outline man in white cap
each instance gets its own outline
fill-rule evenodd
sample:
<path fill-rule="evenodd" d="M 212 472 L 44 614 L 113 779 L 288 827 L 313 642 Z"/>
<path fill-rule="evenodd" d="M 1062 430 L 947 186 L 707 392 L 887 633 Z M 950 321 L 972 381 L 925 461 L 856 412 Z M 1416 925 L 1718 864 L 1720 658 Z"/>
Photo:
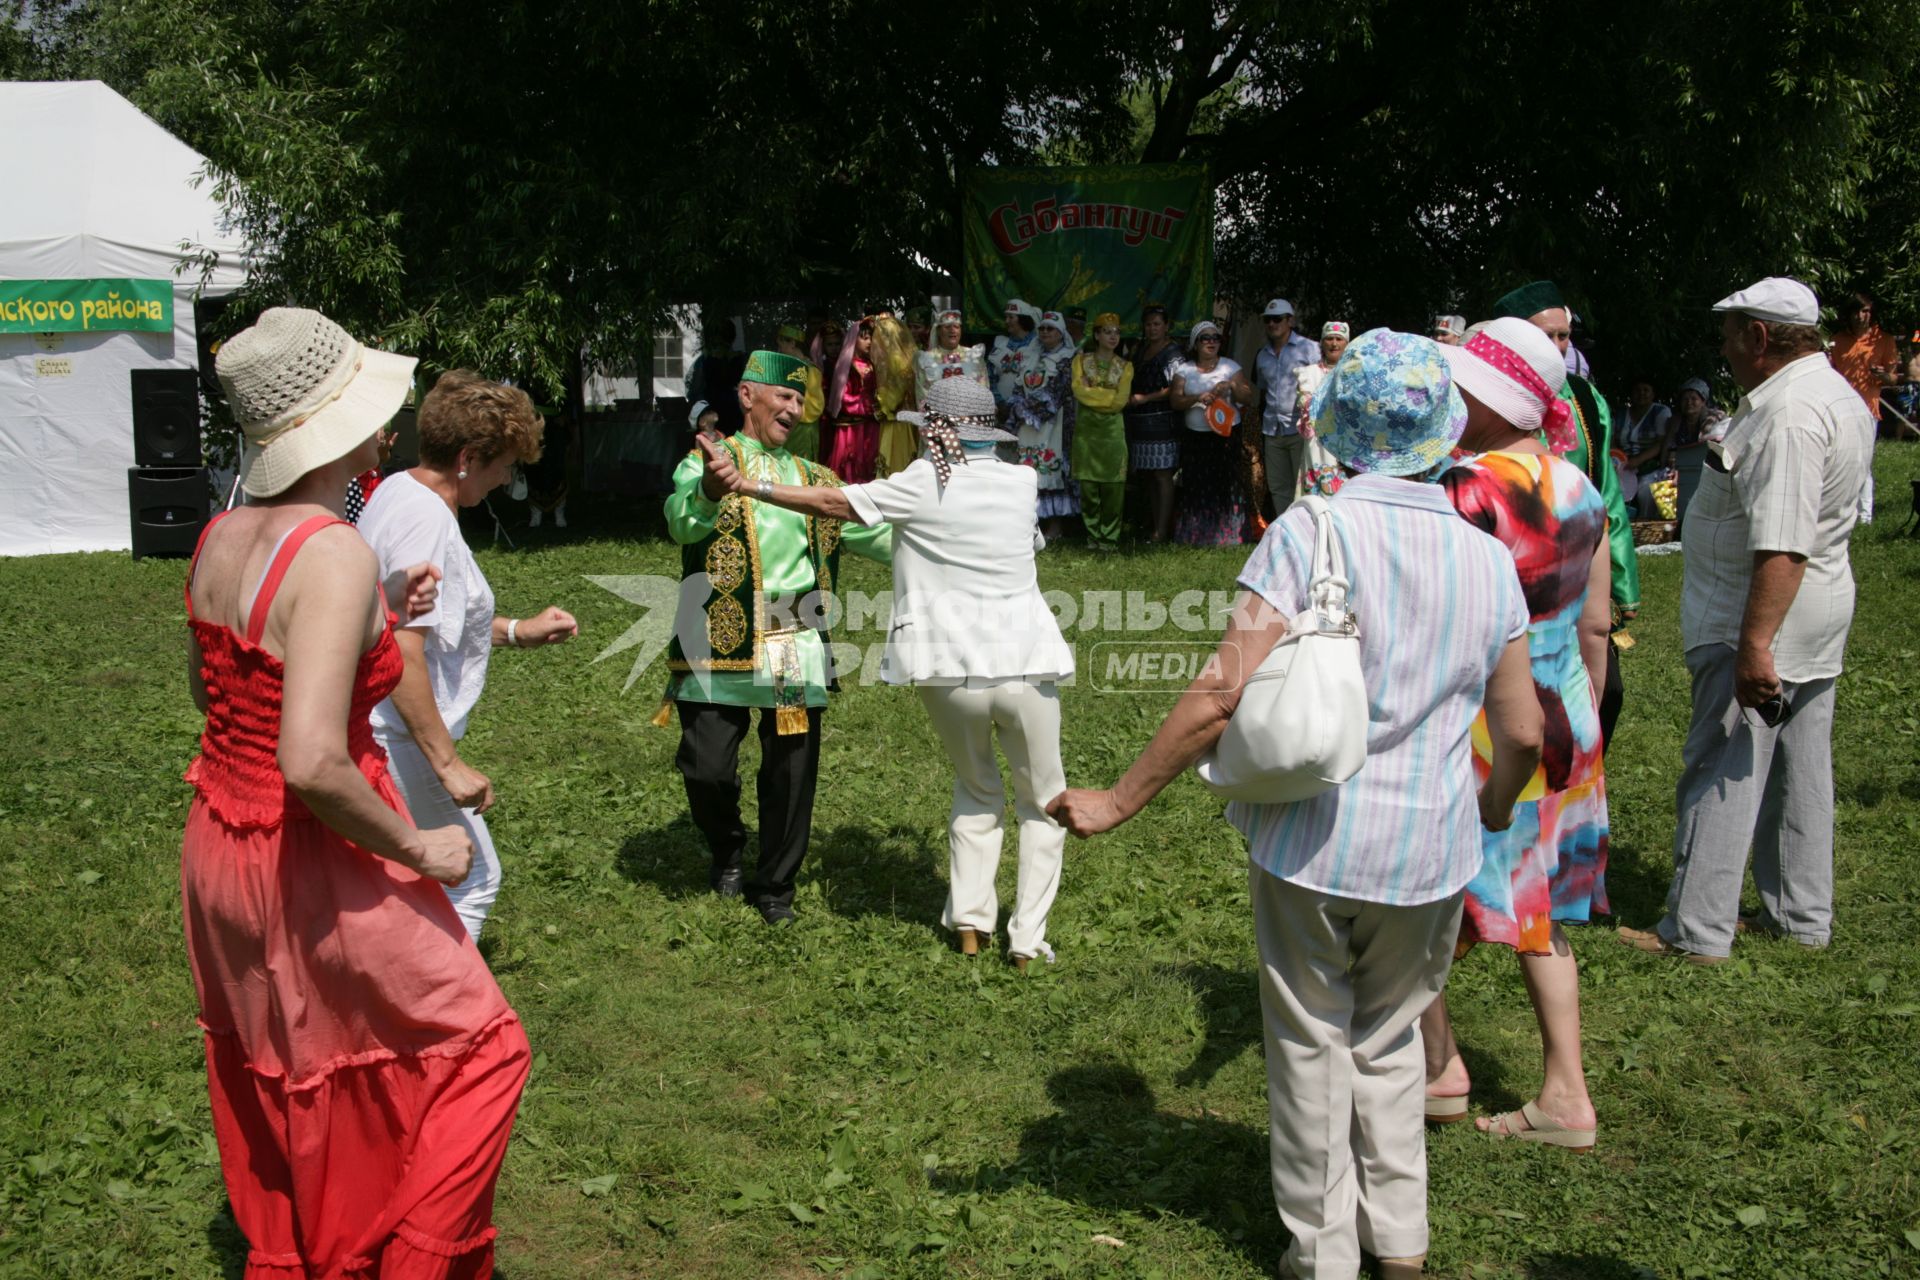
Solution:
<path fill-rule="evenodd" d="M 1444 313 L 1434 316 L 1432 337 L 1434 341 L 1443 345 L 1461 345 L 1467 326 L 1465 317 L 1461 315 Z"/>
<path fill-rule="evenodd" d="M 1305 442 L 1299 433 L 1296 412 L 1298 371 L 1320 361 L 1319 345 L 1294 332 L 1295 312 L 1289 300 L 1275 297 L 1266 304 L 1263 314 L 1267 342 L 1257 354 L 1255 380 L 1262 395 L 1261 427 L 1266 481 L 1275 520 L 1292 503 L 1305 453 Z"/>
<path fill-rule="evenodd" d="M 1682 634 L 1692 683 L 1692 716 L 1677 793 L 1676 868 L 1663 919 L 1650 931 L 1621 929 L 1622 940 L 1639 949 L 1711 964 L 1727 957 L 1736 931 L 1757 931 L 1824 948 L 1831 936 L 1833 814 L 1831 740 L 1834 694 L 1855 601 L 1847 548 L 1870 455 L 1872 421 L 1863 401 L 1826 360 L 1817 299 L 1804 283 L 1774 276 L 1721 300 L 1724 358 L 1745 394 L 1721 442 L 1712 445 L 1683 530 Z M 1749 848 L 1762 911 L 1752 919 L 1736 918 Z"/>

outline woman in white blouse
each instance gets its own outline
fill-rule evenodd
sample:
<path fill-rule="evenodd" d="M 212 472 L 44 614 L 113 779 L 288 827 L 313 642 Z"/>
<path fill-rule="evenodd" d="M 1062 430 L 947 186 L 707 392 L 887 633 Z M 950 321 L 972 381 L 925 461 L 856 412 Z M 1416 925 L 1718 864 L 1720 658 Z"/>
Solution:
<path fill-rule="evenodd" d="M 381 483 L 369 500 L 357 527 L 380 561 L 383 578 L 404 565 L 427 561 L 443 573 L 436 607 L 394 631 L 405 665 L 399 687 L 370 716 L 376 737 L 388 753 L 393 776 L 416 823 L 463 827 L 473 841 L 474 855 L 468 876 L 447 891 L 456 912 L 475 942 L 499 891 L 502 868 L 483 815 L 495 801 L 491 781 L 461 758 L 458 745 L 485 684 L 492 647 L 534 647 L 563 641 L 578 633 L 573 616 L 554 606 L 526 619 L 496 616 L 493 592 L 461 536 L 457 511 L 479 503 L 494 489 L 506 483 L 514 466 L 540 457 L 543 422 L 526 391 L 485 379 L 468 369 L 441 374 L 419 409 L 420 464 Z"/>
<path fill-rule="evenodd" d="M 1180 445 L 1180 499 L 1173 532 L 1174 541 L 1189 545 L 1210 546 L 1240 545 L 1247 520 L 1234 475 L 1234 429 L 1239 407 L 1252 399 L 1238 363 L 1221 355 L 1224 334 L 1211 320 L 1196 324 L 1190 334 L 1190 358 L 1174 367 L 1169 401 L 1174 409 L 1182 411 L 1185 426 Z M 1215 427 L 1209 415 L 1217 409 L 1229 418 L 1224 432 Z"/>
<path fill-rule="evenodd" d="M 950 822 L 950 892 L 941 923 L 955 931 L 962 953 L 973 956 L 993 936 L 999 915 L 994 883 L 1001 852 L 1005 786 L 994 753 L 995 738 L 1012 768 L 1019 832 L 1019 867 L 1015 905 L 1008 923 L 1008 954 L 1021 969 L 1035 956 L 1054 959 L 1044 934 L 1059 885 L 1065 830 L 1044 813 L 1044 802 L 1064 789 L 1057 682 L 1073 675 L 1074 659 L 1038 587 L 1034 553 L 1045 545 L 1037 526 L 1037 477 L 1034 469 L 999 459 L 996 448 L 1017 438 L 998 427 L 992 391 L 969 378 L 950 378 L 929 387 L 922 456 L 889 479 L 843 487 L 759 486 L 737 474 L 723 454 L 708 447 L 708 466 L 731 490 L 814 516 L 894 526 L 894 610 L 881 673 L 886 683 L 915 685 L 955 769 Z"/>

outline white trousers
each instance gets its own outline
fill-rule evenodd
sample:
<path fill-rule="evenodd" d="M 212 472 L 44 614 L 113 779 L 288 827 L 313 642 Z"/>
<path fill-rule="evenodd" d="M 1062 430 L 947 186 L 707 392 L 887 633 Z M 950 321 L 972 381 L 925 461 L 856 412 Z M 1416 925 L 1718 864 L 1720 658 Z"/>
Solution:
<path fill-rule="evenodd" d="M 473 859 L 468 876 L 458 885 L 446 887 L 447 895 L 471 938 L 477 943 L 488 914 L 500 891 L 502 867 L 483 816 L 455 804 L 424 754 L 410 738 L 379 739 L 389 755 L 390 770 L 417 829 L 458 826 L 466 830 L 473 844 Z"/>
<path fill-rule="evenodd" d="M 995 883 L 1002 850 L 1005 787 L 994 752 L 995 734 L 1012 770 L 1019 839 L 1016 903 L 1008 925 L 1009 952 L 1019 957 L 1053 956 L 1045 941 L 1046 919 L 1058 891 L 1066 831 L 1045 814 L 1043 806 L 1066 788 L 1060 749 L 1060 711 L 1056 686 L 1012 680 L 983 686 L 916 686 L 935 730 L 944 745 L 955 771 L 950 822 L 950 891 L 941 922 L 948 928 L 969 928 L 991 934 L 995 929 L 999 911 Z"/>
<path fill-rule="evenodd" d="M 1278 1213 L 1293 1237 L 1281 1272 L 1307 1280 L 1355 1280 L 1363 1248 L 1380 1258 L 1423 1256 L 1428 1246 L 1423 1047 L 1417 1018 L 1444 986 L 1461 917 L 1462 895 L 1419 906 L 1387 906 L 1334 896 L 1296 886 L 1252 865 L 1249 885 L 1261 965 L 1260 982 L 1269 1083 L 1271 1181 Z"/>

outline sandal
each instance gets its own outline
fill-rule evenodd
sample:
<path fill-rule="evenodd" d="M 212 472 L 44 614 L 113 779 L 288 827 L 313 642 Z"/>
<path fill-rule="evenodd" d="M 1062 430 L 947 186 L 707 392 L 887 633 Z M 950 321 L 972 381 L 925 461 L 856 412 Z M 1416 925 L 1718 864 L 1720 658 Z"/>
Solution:
<path fill-rule="evenodd" d="M 1439 1096 L 1428 1094 L 1425 1098 L 1425 1122 L 1431 1125 L 1444 1125 L 1457 1123 L 1467 1119 L 1469 1111 L 1469 1095 Z"/>
<path fill-rule="evenodd" d="M 1510 1112 L 1493 1117 L 1485 1132 L 1490 1138 L 1528 1141 L 1562 1148 L 1575 1153 L 1589 1153 L 1595 1146 L 1597 1129 L 1571 1129 L 1560 1124 L 1532 1102 L 1526 1102 L 1518 1112 Z M 1517 1128 L 1522 1122 L 1529 1127 Z"/>

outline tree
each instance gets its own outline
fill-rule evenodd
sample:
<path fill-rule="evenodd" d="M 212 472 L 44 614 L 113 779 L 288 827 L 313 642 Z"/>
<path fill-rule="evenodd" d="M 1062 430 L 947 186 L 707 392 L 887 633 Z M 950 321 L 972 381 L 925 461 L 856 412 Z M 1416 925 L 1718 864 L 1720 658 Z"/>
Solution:
<path fill-rule="evenodd" d="M 573 352 L 630 353 L 670 303 L 805 298 L 851 309 L 929 291 L 959 269 L 958 189 L 968 167 L 989 163 L 1206 159 L 1218 184 L 1218 280 L 1243 300 L 1286 291 L 1315 316 L 1420 329 L 1437 309 L 1480 314 L 1499 292 L 1540 275 L 1558 279 L 1603 341 L 1602 373 L 1648 370 L 1665 382 L 1709 366 L 1707 303 L 1759 275 L 1796 271 L 1830 293 L 1864 270 L 1920 298 L 1912 255 L 1920 166 L 1908 149 L 1915 113 L 1894 91 L 1905 66 L 1897 40 L 1920 0 L 1815 7 L 1798 0 L 1564 0 L 1546 7 L 1509 0 L 1357 0 L 1348 6 L 1289 6 L 1273 0 L 1179 0 L 1128 14 L 1075 0 L 1028 21 L 988 5 L 942 11 L 938 25 L 881 0 L 741 1 L 720 11 L 685 0 L 573 0 L 469 6 L 441 0 L 80 0 L 53 6 L 13 0 L 0 55 L 15 74 L 99 75 L 209 156 L 240 220 L 268 251 L 251 291 L 254 301 L 301 300 L 428 359 L 559 381 Z"/>

